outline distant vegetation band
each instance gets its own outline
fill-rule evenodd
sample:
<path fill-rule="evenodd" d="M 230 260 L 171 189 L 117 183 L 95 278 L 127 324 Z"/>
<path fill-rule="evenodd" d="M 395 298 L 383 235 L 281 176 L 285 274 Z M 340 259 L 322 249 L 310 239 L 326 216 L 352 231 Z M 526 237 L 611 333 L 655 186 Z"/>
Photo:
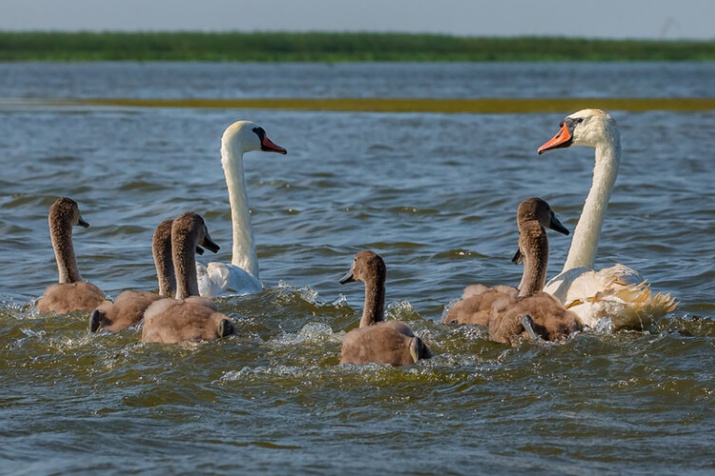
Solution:
<path fill-rule="evenodd" d="M 666 41 L 610 40 L 546 37 L 489 38 L 485 37 L 461 37 L 445 35 L 378 33 L 281 33 L 275 32 L 253 33 L 144 32 L 130 33 L 107 32 L 103 33 L 17 32 L 0 32 L 0 61 L 308 61 L 329 62 L 352 61 L 686 61 L 715 61 L 715 41 Z"/>

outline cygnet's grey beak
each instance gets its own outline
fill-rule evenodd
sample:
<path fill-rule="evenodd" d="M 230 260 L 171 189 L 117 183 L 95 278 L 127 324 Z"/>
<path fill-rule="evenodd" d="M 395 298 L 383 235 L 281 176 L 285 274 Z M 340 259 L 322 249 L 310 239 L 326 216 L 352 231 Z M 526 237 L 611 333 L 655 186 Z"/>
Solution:
<path fill-rule="evenodd" d="M 235 334 L 235 327 L 232 321 L 228 319 L 222 319 L 219 325 L 217 332 L 219 338 L 226 337 Z"/>
<path fill-rule="evenodd" d="M 195 250 L 198 255 L 203 255 L 204 253 L 204 249 L 201 247 L 197 245 Z"/>
<path fill-rule="evenodd" d="M 556 231 L 565 235 L 569 235 L 570 233 L 568 229 L 559 221 L 555 214 L 552 214 L 549 227 L 550 228 Z"/>
<path fill-rule="evenodd" d="M 350 282 L 354 282 L 355 280 L 353 276 L 352 269 L 347 273 L 339 280 L 340 284 L 345 284 Z"/>
<path fill-rule="evenodd" d="M 534 324 L 533 320 L 531 316 L 526 314 L 521 317 L 521 323 L 525 331 L 533 342 L 538 342 L 542 340 L 536 332 L 534 328 Z"/>
<path fill-rule="evenodd" d="M 519 264 L 523 262 L 524 261 L 524 257 L 522 254 L 520 249 L 517 249 L 516 253 L 514 255 L 511 260 L 513 264 Z"/>
<path fill-rule="evenodd" d="M 432 354 L 430 350 L 419 337 L 415 336 L 411 338 L 410 347 L 410 353 L 414 363 L 417 363 L 419 360 L 432 358 Z"/>
<path fill-rule="evenodd" d="M 218 252 L 220 248 L 218 244 L 215 243 L 207 232 L 201 244 L 200 245 L 205 248 L 214 253 Z"/>
<path fill-rule="evenodd" d="M 78 221 L 78 225 L 82 226 L 82 227 L 86 228 L 90 227 L 90 224 L 83 219 L 81 215 L 80 214 Z"/>

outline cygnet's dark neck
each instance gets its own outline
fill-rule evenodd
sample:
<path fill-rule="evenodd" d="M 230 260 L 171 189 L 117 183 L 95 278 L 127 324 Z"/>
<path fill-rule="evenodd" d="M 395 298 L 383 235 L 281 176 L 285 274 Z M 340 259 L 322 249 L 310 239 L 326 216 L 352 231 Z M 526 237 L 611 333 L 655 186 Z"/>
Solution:
<path fill-rule="evenodd" d="M 527 296 L 543 290 L 545 285 L 548 262 L 548 241 L 545 229 L 536 221 L 531 221 L 520 226 L 519 247 L 524 259 L 524 268 L 521 282 L 518 287 L 519 291 L 519 296 Z"/>
<path fill-rule="evenodd" d="M 49 220 L 50 235 L 59 273 L 59 283 L 72 283 L 82 281 L 77 265 L 72 239 L 72 230 L 73 226 L 69 218 L 60 213 L 50 213 Z"/>
<path fill-rule="evenodd" d="M 360 328 L 365 327 L 376 323 L 384 321 L 385 285 L 385 274 L 376 271 L 365 280 L 365 298 L 363 311 L 363 315 L 360 322 Z"/>
<path fill-rule="evenodd" d="M 173 264 L 176 277 L 177 290 L 176 299 L 184 299 L 190 296 L 198 296 L 199 292 L 195 256 L 196 248 L 198 241 L 198 237 L 195 230 L 182 227 L 177 229 L 176 224 L 172 232 L 172 238 L 171 242 L 172 246 Z"/>
<path fill-rule="evenodd" d="M 152 249 L 157 275 L 159 286 L 159 295 L 166 297 L 174 297 L 176 293 L 176 280 L 173 263 L 171 239 L 171 227 L 174 220 L 166 220 L 159 225 L 154 233 Z"/>

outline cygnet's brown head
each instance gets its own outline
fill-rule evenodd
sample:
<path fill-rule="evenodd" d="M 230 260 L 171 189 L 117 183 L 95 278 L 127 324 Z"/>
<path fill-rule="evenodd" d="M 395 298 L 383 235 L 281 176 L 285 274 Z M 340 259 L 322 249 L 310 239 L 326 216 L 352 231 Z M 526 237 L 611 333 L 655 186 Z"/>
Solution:
<path fill-rule="evenodd" d="M 202 246 L 216 253 L 220 248 L 210 237 L 206 224 L 201 216 L 193 212 L 186 212 L 173 221 L 171 236 L 172 259 L 176 281 L 176 299 L 185 299 L 190 296 L 198 296 L 199 294 L 195 257 L 196 246 Z"/>
<path fill-rule="evenodd" d="M 350 271 L 343 276 L 340 280 L 341 284 L 357 281 L 368 282 L 380 282 L 384 283 L 386 278 L 386 267 L 382 258 L 376 253 L 368 249 L 357 254 L 354 258 Z"/>
<path fill-rule="evenodd" d="M 548 203 L 542 199 L 537 197 L 533 197 L 521 202 L 518 208 L 517 216 L 517 220 L 520 230 L 529 222 L 537 221 L 542 227 L 552 229 L 562 234 L 569 235 L 569 232 L 558 219 Z"/>
<path fill-rule="evenodd" d="M 160 248 L 168 243 L 170 247 L 171 230 L 173 223 L 173 219 L 163 221 L 157 226 L 153 235 L 153 244 L 156 248 Z"/>
<path fill-rule="evenodd" d="M 74 200 L 66 197 L 61 197 L 52 204 L 49 210 L 49 221 L 52 223 L 61 223 L 68 224 L 71 226 L 76 226 L 78 225 L 86 228 L 90 226 L 81 216 L 78 205 Z"/>
<path fill-rule="evenodd" d="M 195 234 L 196 240 L 196 252 L 199 246 L 207 249 L 215 253 L 219 251 L 220 247 L 213 241 L 203 218 L 199 215 L 193 212 L 186 212 L 175 219 L 172 225 L 172 236 L 190 236 Z"/>
<path fill-rule="evenodd" d="M 171 231 L 174 219 L 170 219 L 162 222 L 156 227 L 153 237 L 153 251 L 163 253 L 169 263 L 171 260 Z M 204 250 L 201 246 L 197 245 L 195 250 L 198 255 L 203 255 Z"/>

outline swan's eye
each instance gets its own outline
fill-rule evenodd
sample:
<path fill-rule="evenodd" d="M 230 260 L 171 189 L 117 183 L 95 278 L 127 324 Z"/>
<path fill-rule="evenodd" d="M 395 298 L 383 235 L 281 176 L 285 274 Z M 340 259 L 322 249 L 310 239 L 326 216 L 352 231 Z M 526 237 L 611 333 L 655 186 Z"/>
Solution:
<path fill-rule="evenodd" d="M 584 119 L 582 118 L 577 118 L 576 122 L 580 124 L 581 123 L 583 123 Z"/>
<path fill-rule="evenodd" d="M 260 140 L 263 141 L 264 135 L 265 137 L 265 132 L 263 128 L 259 127 L 256 127 L 251 130 L 255 133 L 256 133 Z"/>

